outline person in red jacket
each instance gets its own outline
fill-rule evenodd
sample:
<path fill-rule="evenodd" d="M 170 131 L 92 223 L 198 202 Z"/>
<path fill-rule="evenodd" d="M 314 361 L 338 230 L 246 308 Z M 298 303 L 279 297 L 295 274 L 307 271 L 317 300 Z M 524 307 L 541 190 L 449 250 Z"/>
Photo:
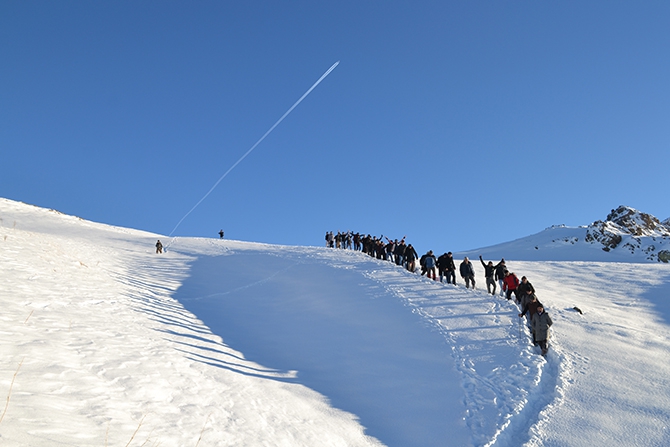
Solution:
<path fill-rule="evenodd" d="M 506 293 L 506 297 L 509 301 L 513 292 L 514 294 L 515 298 L 518 302 L 518 298 L 516 294 L 516 290 L 520 283 L 518 278 L 513 272 L 506 271 L 503 281 L 503 289 Z"/>

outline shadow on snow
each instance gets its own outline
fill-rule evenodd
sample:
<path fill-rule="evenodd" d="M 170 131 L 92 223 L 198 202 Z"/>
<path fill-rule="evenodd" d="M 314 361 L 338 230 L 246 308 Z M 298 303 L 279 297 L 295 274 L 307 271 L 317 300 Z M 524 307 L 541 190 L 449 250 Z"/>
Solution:
<path fill-rule="evenodd" d="M 444 338 L 393 296 L 379 292 L 379 285 L 354 269 L 337 269 L 318 259 L 311 259 L 306 264 L 296 252 L 277 255 L 260 252 L 241 252 L 232 256 L 202 257 L 193 263 L 190 276 L 177 291 L 175 298 L 223 340 L 226 346 L 242 353 L 247 360 L 263 365 L 261 369 L 251 370 L 218 359 L 207 352 L 217 347 L 203 348 L 197 342 L 190 346 L 201 351 L 196 354 L 190 353 L 192 359 L 245 374 L 302 384 L 326 396 L 333 406 L 357 415 L 368 434 L 389 445 L 410 446 L 443 445 L 450 435 L 445 429 L 454 424 L 445 420 L 459 417 L 457 401 L 463 398 L 459 383 L 454 383 L 455 367 Z M 276 378 L 270 372 L 284 372 L 284 378 Z M 181 323 L 170 321 L 177 332 Z"/>

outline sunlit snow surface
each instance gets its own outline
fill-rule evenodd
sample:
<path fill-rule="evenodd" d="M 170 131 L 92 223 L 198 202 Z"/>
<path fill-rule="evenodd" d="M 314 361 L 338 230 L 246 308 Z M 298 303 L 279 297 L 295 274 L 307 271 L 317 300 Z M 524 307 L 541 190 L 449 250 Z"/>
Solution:
<path fill-rule="evenodd" d="M 438 283 L 359 253 L 315 247 L 288 247 L 210 239 L 168 239 L 149 233 L 98 224 L 0 198 L 0 395 L 1 399 L 0 444 L 10 446 L 443 446 L 670 446 L 670 330 L 670 265 L 647 263 L 564 261 L 517 261 L 511 244 L 504 255 L 511 270 L 530 279 L 554 321 L 550 351 L 545 360 L 532 346 L 515 304 L 486 294 L 482 269 L 476 258 L 477 291 Z M 154 245 L 160 237 L 170 250 L 157 256 Z M 585 259 L 577 248 L 572 259 Z"/>

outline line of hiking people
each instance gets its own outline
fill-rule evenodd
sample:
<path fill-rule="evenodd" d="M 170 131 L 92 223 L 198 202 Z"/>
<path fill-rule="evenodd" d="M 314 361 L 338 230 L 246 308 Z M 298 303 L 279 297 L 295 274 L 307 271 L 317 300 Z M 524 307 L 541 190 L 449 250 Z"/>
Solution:
<path fill-rule="evenodd" d="M 436 280 L 436 269 L 439 274 L 440 282 L 444 282 L 445 277 L 447 283 L 456 285 L 456 266 L 451 252 L 445 253 L 439 257 L 434 256 L 432 249 L 420 257 L 413 246 L 405 242 L 405 236 L 400 240 L 396 239 L 392 240 L 382 235 L 378 238 L 369 234 L 364 236 L 359 233 L 348 232 L 339 232 L 335 235 L 331 230 L 325 234 L 326 246 L 331 248 L 350 249 L 360 251 L 378 259 L 387 260 L 403 267 L 412 272 L 416 272 L 416 263 L 418 259 L 422 277 L 426 275 Z M 460 276 L 464 279 L 467 288 L 475 288 L 475 278 L 474 269 L 466 257 L 464 262 L 460 264 L 459 269 Z"/>
<path fill-rule="evenodd" d="M 412 272 L 416 271 L 416 262 L 418 258 L 421 275 L 437 280 L 438 274 L 440 282 L 456 285 L 456 265 L 451 252 L 444 253 L 437 258 L 431 249 L 420 257 L 412 245 L 405 243 L 405 238 L 392 240 L 383 236 L 379 238 L 369 235 L 363 236 L 359 233 L 346 232 L 335 235 L 331 232 L 326 232 L 326 246 L 333 248 L 350 249 L 360 251 L 378 259 L 387 260 L 405 268 Z M 495 264 L 491 261 L 486 262 L 479 256 L 484 272 L 488 294 L 495 296 L 499 286 L 500 294 L 510 301 L 513 297 L 520 309 L 519 318 L 526 317 L 527 323 L 533 337 L 533 344 L 540 346 L 542 355 L 546 355 L 548 348 L 549 328 L 553 323 L 551 318 L 537 298 L 534 288 L 525 275 L 520 279 L 508 269 L 504 259 Z M 459 265 L 458 272 L 465 283 L 466 288 L 475 289 L 475 271 L 471 261 L 466 256 Z"/>
<path fill-rule="evenodd" d="M 485 263 L 481 256 L 479 256 L 480 262 L 484 268 L 487 286 L 487 291 L 493 295 L 496 295 L 496 281 L 500 287 L 500 294 L 505 296 L 510 301 L 513 295 L 515 300 L 521 311 L 518 315 L 521 319 L 525 316 L 532 335 L 534 345 L 539 345 L 541 349 L 542 355 L 546 355 L 548 348 L 549 328 L 553 323 L 551 318 L 537 298 L 534 287 L 528 280 L 526 276 L 522 276 L 520 281 L 515 273 L 509 271 L 503 258 L 498 264 L 494 265 L 492 261 Z"/>
<path fill-rule="evenodd" d="M 326 233 L 325 239 L 327 247 L 345 249 L 352 249 L 356 251 L 360 251 L 378 259 L 389 261 L 401 266 L 412 272 L 416 271 L 416 262 L 419 257 L 412 244 L 406 244 L 404 236 L 399 242 L 397 239 L 391 240 L 383 236 L 379 237 L 350 232 L 343 233 L 339 232 L 335 236 L 332 231 Z"/>

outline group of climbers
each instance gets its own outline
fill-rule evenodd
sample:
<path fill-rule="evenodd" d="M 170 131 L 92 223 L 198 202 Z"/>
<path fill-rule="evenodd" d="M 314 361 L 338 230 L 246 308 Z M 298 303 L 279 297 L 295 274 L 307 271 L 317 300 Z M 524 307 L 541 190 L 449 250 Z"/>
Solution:
<path fill-rule="evenodd" d="M 539 345 L 544 356 L 548 349 L 549 328 L 553 323 L 551 318 L 537 298 L 534 287 L 524 275 L 520 278 L 508 269 L 504 259 L 495 264 L 491 261 L 486 262 L 479 256 L 480 261 L 484 269 L 487 292 L 495 297 L 497 291 L 508 300 L 513 300 L 520 308 L 519 318 L 526 317 L 532 336 L 534 345 Z M 402 266 L 411 272 L 415 272 L 415 262 L 418 256 L 411 244 L 406 245 L 404 236 L 400 241 L 386 238 L 387 243 L 383 241 L 384 237 L 376 238 L 369 235 L 362 237 L 357 233 L 339 233 L 335 236 L 331 232 L 326 234 L 326 244 L 331 247 L 350 248 L 349 240 L 354 240 L 354 250 L 360 250 L 379 259 L 384 259 Z M 436 281 L 444 282 L 456 285 L 456 266 L 451 251 L 437 257 L 431 249 L 419 258 L 420 274 Z M 475 289 L 475 271 L 471 261 L 466 256 L 459 266 L 458 271 L 467 288 Z M 360 247 L 358 248 L 357 240 L 362 240 Z"/>
<path fill-rule="evenodd" d="M 505 296 L 507 300 L 511 300 L 513 295 L 516 303 L 521 310 L 519 318 L 526 317 L 533 339 L 533 343 L 540 346 L 542 355 L 546 355 L 548 348 L 549 327 L 553 324 L 551 318 L 537 298 L 534 287 L 528 280 L 526 276 L 522 276 L 520 281 L 515 273 L 508 269 L 503 258 L 496 266 L 491 260 L 486 264 L 481 256 L 479 256 L 480 261 L 484 268 L 488 293 L 496 296 L 496 281 L 500 287 L 500 295 Z"/>

